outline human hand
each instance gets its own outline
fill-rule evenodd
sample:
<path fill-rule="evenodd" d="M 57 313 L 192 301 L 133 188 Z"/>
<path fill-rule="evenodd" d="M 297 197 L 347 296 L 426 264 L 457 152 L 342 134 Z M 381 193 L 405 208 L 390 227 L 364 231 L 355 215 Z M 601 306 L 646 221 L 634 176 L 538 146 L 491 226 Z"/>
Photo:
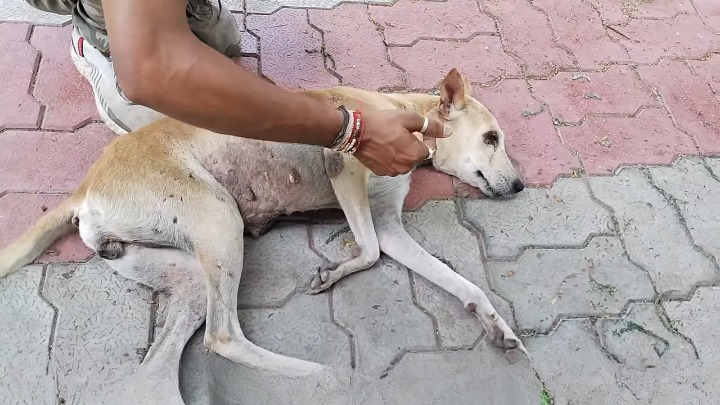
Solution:
<path fill-rule="evenodd" d="M 421 131 L 425 122 L 425 117 L 412 112 L 400 110 L 363 111 L 364 129 L 362 140 L 354 156 L 378 176 L 395 176 L 407 173 L 420 163 L 429 157 L 430 149 L 412 133 Z M 440 122 L 434 119 L 429 119 L 428 126 L 424 132 L 425 136 L 436 138 L 446 137 L 450 135 L 450 127 L 446 127 Z"/>

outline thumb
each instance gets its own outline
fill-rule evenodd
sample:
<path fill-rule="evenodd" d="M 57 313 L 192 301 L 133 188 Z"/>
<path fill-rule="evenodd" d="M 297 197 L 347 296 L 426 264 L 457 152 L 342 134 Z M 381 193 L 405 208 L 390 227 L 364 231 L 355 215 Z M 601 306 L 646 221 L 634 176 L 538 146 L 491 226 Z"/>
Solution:
<path fill-rule="evenodd" d="M 450 136 L 452 132 L 452 128 L 450 126 L 444 125 L 439 121 L 432 118 L 428 118 L 428 125 L 423 134 L 423 135 L 434 138 L 442 138 Z M 403 124 L 406 129 L 412 132 L 420 132 L 423 128 L 426 118 L 418 114 L 408 112 L 404 117 Z"/>

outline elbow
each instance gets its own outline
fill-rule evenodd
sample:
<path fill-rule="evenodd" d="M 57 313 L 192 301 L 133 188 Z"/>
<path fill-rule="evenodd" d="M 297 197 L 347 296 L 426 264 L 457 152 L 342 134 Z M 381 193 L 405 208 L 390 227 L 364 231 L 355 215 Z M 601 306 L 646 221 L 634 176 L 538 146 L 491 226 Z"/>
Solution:
<path fill-rule="evenodd" d="M 156 101 L 155 99 L 157 82 L 157 71 L 162 70 L 157 68 L 151 61 L 145 60 L 143 62 L 130 60 L 115 64 L 118 86 L 124 96 L 131 102 L 152 108 Z"/>

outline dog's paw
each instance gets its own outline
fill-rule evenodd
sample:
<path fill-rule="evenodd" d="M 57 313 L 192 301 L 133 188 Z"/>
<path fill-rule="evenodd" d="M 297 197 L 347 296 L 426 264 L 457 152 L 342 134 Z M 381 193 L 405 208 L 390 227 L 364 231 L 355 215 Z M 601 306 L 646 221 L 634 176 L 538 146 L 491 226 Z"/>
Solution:
<path fill-rule="evenodd" d="M 479 314 L 474 303 L 466 306 L 466 310 L 470 312 L 474 312 L 483 325 L 486 331 L 489 343 L 498 348 L 503 349 L 507 352 L 512 350 L 521 352 L 528 356 L 528 354 L 522 342 L 502 317 L 493 310 L 492 314 L 483 315 Z"/>
<path fill-rule="evenodd" d="M 339 265 L 339 263 L 331 262 L 324 259 L 320 266 L 316 267 L 315 273 L 312 277 L 310 283 L 310 289 L 308 292 L 311 294 L 316 294 L 321 292 L 325 290 L 331 286 L 334 282 L 331 272 L 336 269 Z"/>

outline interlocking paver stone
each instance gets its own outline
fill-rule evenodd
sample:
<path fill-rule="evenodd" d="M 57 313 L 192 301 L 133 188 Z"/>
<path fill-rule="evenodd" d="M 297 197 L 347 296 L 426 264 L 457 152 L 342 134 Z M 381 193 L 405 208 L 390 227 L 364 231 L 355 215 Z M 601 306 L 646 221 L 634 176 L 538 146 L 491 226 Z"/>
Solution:
<path fill-rule="evenodd" d="M 698 12 L 703 18 L 709 29 L 716 33 L 720 33 L 720 4 L 719 4 L 713 0 L 693 0 L 693 3 L 696 8 Z"/>
<path fill-rule="evenodd" d="M 720 287 L 703 287 L 698 289 L 690 301 L 679 301 L 667 302 L 663 304 L 672 323 L 683 335 L 691 339 L 697 349 L 700 360 L 703 365 L 703 372 L 708 376 L 715 376 L 720 368 L 720 358 L 717 354 L 717 343 L 720 338 Z M 711 387 L 717 397 L 719 389 L 715 383 L 715 387 Z"/>
<path fill-rule="evenodd" d="M 9 193 L 0 198 L 0 229 L 4 230 L 0 234 L 0 246 L 6 246 L 15 240 L 44 214 L 58 205 L 67 198 L 67 195 Z M 84 244 L 76 233 L 71 233 L 61 238 L 45 251 L 47 252 L 38 258 L 38 262 L 72 262 L 85 261 L 93 254 Z"/>
<path fill-rule="evenodd" d="M 706 158 L 705 160 L 708 166 L 716 178 L 720 178 L 720 158 L 716 157 L 714 158 Z"/>
<path fill-rule="evenodd" d="M 688 62 L 695 74 L 700 78 L 706 81 L 714 91 L 717 98 L 720 91 L 720 55 L 714 54 L 704 60 L 689 60 Z"/>
<path fill-rule="evenodd" d="M 683 225 L 678 217 L 678 213 L 650 183 L 640 169 L 623 169 L 616 177 L 595 177 L 590 179 L 591 188 L 595 197 L 612 208 L 618 221 L 619 231 L 623 237 L 630 258 L 649 272 L 659 293 L 674 296 L 687 296 L 698 283 L 716 281 L 718 275 L 712 261 L 702 253 L 694 250 L 692 241 L 687 236 Z"/>
<path fill-rule="evenodd" d="M 663 20 L 650 19 L 646 20 L 635 19 L 622 26 L 612 27 L 623 35 L 614 35 L 628 50 L 629 54 L 634 62 L 645 64 L 652 64 L 662 57 L 693 58 L 700 58 L 708 52 L 720 50 L 720 36 L 705 29 L 699 17 L 695 14 L 681 14 L 673 19 Z"/>
<path fill-rule="evenodd" d="M 241 310 L 238 314 L 243 332 L 248 339 L 264 348 L 284 355 L 318 362 L 324 364 L 331 364 L 349 367 L 351 359 L 349 337 L 331 319 L 328 295 L 314 295 L 300 294 L 287 303 L 284 307 L 275 309 L 263 309 Z"/>
<path fill-rule="evenodd" d="M 593 201 L 585 185 L 581 180 L 571 179 L 561 179 L 550 189 L 528 189 L 514 199 L 498 200 L 487 199 L 475 200 L 462 200 L 461 204 L 464 214 L 464 219 L 482 232 L 486 246 L 486 255 L 491 258 L 513 257 L 519 254 L 525 247 L 534 246 L 552 247 L 561 246 L 580 246 L 592 235 L 612 232 L 612 222 L 609 214 L 602 206 Z"/>
<path fill-rule="evenodd" d="M 469 78 L 474 83 L 492 83 L 507 75 L 520 75 L 521 71 L 517 62 L 503 51 L 500 38 L 496 36 L 478 36 L 467 42 L 456 42 L 429 40 L 422 40 L 411 47 L 390 47 L 391 59 L 406 71 L 410 88 L 427 89 L 435 88 L 440 82 L 448 71 L 454 67 Z"/>
<path fill-rule="evenodd" d="M 539 403 L 542 388 L 532 369 L 526 361 L 510 364 L 497 349 L 482 344 L 476 350 L 434 353 L 407 353 L 401 361 L 379 385 L 385 404 L 445 405 L 474 404 L 481 403 L 485 405 L 534 405 Z M 442 383 L 438 381 L 440 376 L 452 376 L 452 383 Z"/>
<path fill-rule="evenodd" d="M 592 239 L 586 247 L 577 249 L 529 249 L 515 262 L 491 262 L 487 264 L 494 283 L 498 291 L 514 304 L 520 328 L 543 333 L 548 331 L 556 319 L 577 316 L 618 315 L 631 299 L 653 299 L 654 293 L 651 282 L 644 271 L 631 263 L 623 251 L 621 241 L 614 237 L 598 237 Z"/>
<path fill-rule="evenodd" d="M 604 72 L 582 73 L 563 72 L 557 75 L 551 80 L 530 80 L 535 97 L 549 104 L 558 124 L 580 122 L 587 114 L 609 113 L 631 115 L 636 113 L 641 106 L 658 106 L 659 103 L 652 93 L 651 89 L 642 83 L 630 66 L 613 66 Z"/>
<path fill-rule="evenodd" d="M 309 248 L 307 233 L 307 227 L 303 225 L 279 225 L 266 234 L 256 239 L 247 238 L 245 244 L 245 255 L 238 299 L 239 308 L 256 307 L 278 307 L 290 296 L 295 293 L 297 287 L 304 282 L 309 282 L 314 267 L 320 262 L 320 258 Z"/>
<path fill-rule="evenodd" d="M 0 281 L 0 401 L 4 404 L 35 404 L 42 405 L 55 403 L 55 390 L 51 378 L 47 375 L 48 355 L 54 311 L 38 294 L 43 268 L 39 266 L 28 266 Z"/>
<path fill-rule="evenodd" d="M 91 87 L 76 69 L 70 59 L 71 33 L 71 27 L 36 27 L 33 32 L 31 44 L 40 51 L 42 57 L 39 67 L 33 95 L 46 106 L 42 127 L 46 129 L 67 130 L 72 130 L 93 119 L 99 120 Z"/>
<path fill-rule="evenodd" d="M 262 50 L 261 63 L 262 74 L 281 85 L 294 88 L 308 88 L 332 86 L 338 84 L 338 80 L 325 69 L 322 52 L 322 40 L 320 32 L 310 26 L 307 21 L 307 12 L 302 10 L 283 9 L 269 16 L 259 15 L 249 15 L 246 22 L 247 29 L 259 36 L 260 46 Z"/>
<path fill-rule="evenodd" d="M 391 7 L 381 6 L 370 6 L 369 9 L 371 18 L 382 27 L 386 41 L 389 46 L 407 46 L 422 38 L 455 39 L 462 40 L 467 39 L 478 33 L 495 33 L 496 29 L 493 19 L 480 12 L 477 2 L 466 0 L 449 0 L 445 2 L 421 2 L 409 0 L 400 0 Z M 412 15 L 413 19 L 408 19 L 408 15 Z"/>
<path fill-rule="evenodd" d="M 383 258 L 370 269 L 355 274 L 335 284 L 333 294 L 333 306 L 337 322 L 351 331 L 355 338 L 357 358 L 357 368 L 360 372 L 377 377 L 381 375 L 395 357 L 404 349 L 436 349 L 432 320 L 413 304 L 408 274 L 406 269 L 393 261 Z"/>
<path fill-rule="evenodd" d="M 696 358 L 692 345 L 676 334 L 670 332 L 658 317 L 658 310 L 652 304 L 632 304 L 626 317 L 614 320 L 608 319 L 599 320 L 597 326 L 598 333 L 604 348 L 621 363 L 619 377 L 623 382 L 637 397 L 639 403 L 658 404 L 664 403 L 673 404 L 705 403 L 706 399 L 717 395 L 709 395 L 708 391 L 714 384 L 713 372 L 718 370 L 717 365 L 709 369 L 702 361 Z"/>
<path fill-rule="evenodd" d="M 134 282 L 115 275 L 101 260 L 97 259 L 84 264 L 49 265 L 42 293 L 47 300 L 59 310 L 55 330 L 55 339 L 51 353 L 50 374 L 56 377 L 57 397 L 70 403 L 81 398 L 83 392 L 121 378 L 135 370 L 140 360 L 138 353 L 147 349 L 150 321 L 150 291 Z"/>
<path fill-rule="evenodd" d="M 481 6 L 497 18 L 504 45 L 518 57 L 524 61 L 525 73 L 531 76 L 548 76 L 559 68 L 573 66 L 574 62 L 572 54 L 567 50 L 557 44 L 547 16 L 529 2 L 492 0 L 481 2 Z"/>
<path fill-rule="evenodd" d="M 560 44 L 566 47 L 575 55 L 579 67 L 583 69 L 595 69 L 612 62 L 630 61 L 626 50 L 607 35 L 599 14 L 595 11 L 589 3 L 581 0 L 537 0 L 532 3 L 541 8 L 548 14 L 554 28 Z"/>
<path fill-rule="evenodd" d="M 101 124 L 90 124 L 75 132 L 12 131 L 0 132 L 0 194 L 4 191 L 20 191 L 29 192 L 42 191 L 71 192 L 77 187 L 91 164 L 97 159 L 101 151 L 115 136 L 108 128 Z"/>
<path fill-rule="evenodd" d="M 343 0 L 246 0 L 246 8 L 248 13 L 263 14 L 269 14 L 274 12 L 282 7 L 293 8 L 326 9 L 329 9 L 334 7 L 341 3 L 346 2 Z M 392 4 L 396 0 L 371 0 L 366 3 L 379 4 L 384 4 L 388 5 Z"/>
<path fill-rule="evenodd" d="M 24 24 L 1 23 L 0 28 L 0 92 L 4 100 L 0 110 L 0 130 L 7 128 L 34 128 L 38 127 L 41 104 L 30 95 L 33 72 L 39 53 L 26 42 L 29 35 L 29 26 Z"/>
<path fill-rule="evenodd" d="M 672 119 L 664 109 L 653 108 L 643 110 L 635 117 L 615 117 L 591 116 L 580 126 L 559 127 L 563 141 L 581 156 L 584 168 L 591 174 L 604 174 L 613 173 L 621 164 L 670 164 L 678 154 L 692 154 L 697 152 L 692 137 L 674 127 Z"/>
<path fill-rule="evenodd" d="M 334 71 L 341 76 L 343 84 L 373 90 L 385 87 L 398 87 L 403 86 L 403 80 L 401 72 L 390 63 L 383 41 L 382 34 L 369 18 L 367 6 L 356 4 L 348 4 L 329 11 L 310 11 L 310 22 L 324 32 L 324 51 L 328 52 L 334 62 Z"/>
<path fill-rule="evenodd" d="M 644 81 L 653 86 L 659 91 L 676 120 L 679 127 L 693 136 L 701 152 L 707 154 L 720 153 L 720 101 L 714 95 L 706 82 L 693 75 L 689 68 L 681 61 L 664 59 L 654 66 L 641 66 L 637 69 Z"/>
<path fill-rule="evenodd" d="M 570 151 L 563 146 L 554 126 L 549 112 L 540 102 L 533 98 L 527 84 L 524 80 L 504 80 L 494 88 L 474 88 L 477 99 L 481 102 L 493 113 L 506 136 L 505 145 L 508 152 L 522 167 L 526 182 L 530 184 L 550 184 L 561 174 L 570 172 L 574 169 L 580 167 L 580 164 Z"/>
<path fill-rule="evenodd" d="M 410 235 L 422 245 L 428 252 L 446 263 L 456 272 L 485 291 L 492 303 L 504 319 L 512 326 L 513 317 L 508 303 L 490 290 L 487 279 L 480 256 L 478 241 L 474 235 L 459 223 L 454 202 L 431 202 L 418 212 L 404 214 L 404 224 Z M 443 347 L 453 347 L 470 346 L 481 336 L 483 329 L 476 316 L 466 313 L 460 300 L 420 276 L 413 274 L 417 303 L 435 317 L 439 331 L 440 341 Z"/>
<path fill-rule="evenodd" d="M 720 261 L 720 215 L 720 183 L 712 177 L 700 158 L 682 158 L 672 167 L 658 167 L 650 169 L 654 183 L 661 189 L 670 194 L 676 201 L 681 214 L 686 223 L 695 243 Z"/>
<path fill-rule="evenodd" d="M 632 393 L 618 381 L 618 365 L 605 354 L 596 343 L 597 334 L 589 320 L 568 320 L 560 323 L 558 327 L 551 335 L 525 338 L 525 346 L 532 355 L 533 365 L 541 379 L 545 384 L 549 393 L 554 399 L 554 404 L 637 404 L 636 400 Z"/>
<path fill-rule="evenodd" d="M 592 0 L 591 3 L 599 12 L 604 22 L 609 23 L 617 23 L 624 22 L 630 18 L 638 18 L 669 19 L 678 14 L 691 14 L 695 12 L 692 2 L 688 0 L 655 0 L 651 1 L 639 0 Z"/>

